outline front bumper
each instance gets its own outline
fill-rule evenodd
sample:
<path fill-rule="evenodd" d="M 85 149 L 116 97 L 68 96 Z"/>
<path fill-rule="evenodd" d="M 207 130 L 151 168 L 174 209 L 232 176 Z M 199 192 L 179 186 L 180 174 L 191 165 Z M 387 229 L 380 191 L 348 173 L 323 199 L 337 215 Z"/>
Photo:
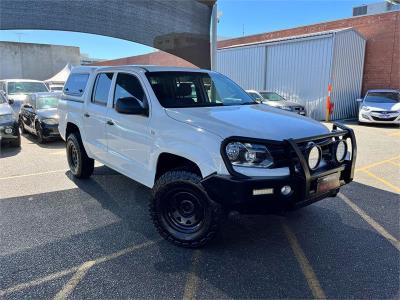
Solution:
<path fill-rule="evenodd" d="M 400 124 L 400 113 L 381 113 L 368 111 L 360 110 L 359 115 L 359 122 L 365 123 L 378 124 Z"/>
<path fill-rule="evenodd" d="M 214 174 L 207 177 L 202 180 L 202 184 L 211 198 L 227 208 L 245 213 L 252 213 L 263 214 L 296 209 L 310 204 L 328 197 L 335 196 L 339 190 L 339 188 L 353 180 L 357 148 L 355 137 L 351 129 L 335 123 L 333 131 L 329 134 L 301 139 L 295 140 L 291 139 L 280 142 L 273 141 L 275 143 L 281 143 L 289 157 L 289 163 L 290 175 L 286 176 L 268 177 L 249 177 L 235 172 L 228 162 L 223 158 L 231 175 L 220 175 Z M 349 138 L 352 144 L 351 151 L 351 155 L 348 159 L 332 168 L 326 167 L 314 172 L 309 169 L 306 159 L 299 145 L 311 141 L 316 142 L 329 139 L 343 139 Z M 339 181 L 333 188 L 319 192 L 317 187 L 320 180 L 334 174 L 338 175 Z M 285 186 L 290 186 L 292 190 L 290 194 L 286 196 L 281 193 L 281 189 Z M 257 191 L 262 191 L 264 194 L 257 194 Z M 267 144 L 273 142 L 271 141 L 263 141 Z M 228 140 L 239 139 L 237 137 Z M 226 144 L 227 143 L 223 143 L 223 148 Z"/>
<path fill-rule="evenodd" d="M 0 124 L 0 138 L 1 142 L 4 142 L 13 141 L 19 138 L 19 129 L 18 122 L 16 121 L 11 121 L 13 122 L 9 122 Z"/>
<path fill-rule="evenodd" d="M 46 124 L 42 122 L 41 125 L 43 136 L 45 138 L 59 138 L 60 136 L 60 134 L 58 128 L 58 124 L 50 125 Z"/>

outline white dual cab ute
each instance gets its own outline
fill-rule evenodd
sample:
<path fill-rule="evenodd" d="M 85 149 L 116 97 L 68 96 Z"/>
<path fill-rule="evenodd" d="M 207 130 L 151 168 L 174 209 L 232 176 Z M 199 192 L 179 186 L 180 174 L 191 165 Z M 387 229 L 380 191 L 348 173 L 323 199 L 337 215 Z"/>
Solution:
<path fill-rule="evenodd" d="M 332 131 L 314 120 L 255 102 L 245 91 L 232 81 L 219 73 L 206 70 L 149 66 L 117 66 L 111 67 L 78 67 L 73 69 L 66 83 L 59 104 L 59 131 L 66 143 L 67 157 L 71 173 L 78 178 L 87 178 L 93 173 L 95 160 L 154 190 L 149 210 L 154 224 L 164 238 L 180 246 L 193 248 L 203 246 L 214 237 L 225 213 L 231 211 L 246 213 L 275 213 L 298 208 L 337 194 L 341 186 L 352 181 L 356 156 L 356 141 L 352 130 L 340 124 L 334 124 Z"/>

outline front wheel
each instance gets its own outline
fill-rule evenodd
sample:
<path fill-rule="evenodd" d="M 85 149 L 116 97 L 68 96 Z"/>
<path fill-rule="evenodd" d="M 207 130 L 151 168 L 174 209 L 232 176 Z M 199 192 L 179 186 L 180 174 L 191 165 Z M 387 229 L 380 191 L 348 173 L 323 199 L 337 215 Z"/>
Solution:
<path fill-rule="evenodd" d="M 94 168 L 94 159 L 89 158 L 84 148 L 79 134 L 73 133 L 68 136 L 67 140 L 66 145 L 67 158 L 70 170 L 73 175 L 78 178 L 87 178 L 91 176 L 93 172 Z"/>
<path fill-rule="evenodd" d="M 25 128 L 22 120 L 20 118 L 19 123 L 20 133 L 22 134 L 26 134 L 27 132 Z"/>
<path fill-rule="evenodd" d="M 153 189 L 153 197 L 150 206 L 150 213 L 154 224 L 160 234 L 167 240 L 179 246 L 191 248 L 197 248 L 203 246 L 211 240 L 217 233 L 222 214 L 220 206 L 209 198 L 207 194 L 200 184 L 201 177 L 194 173 L 184 170 L 174 170 L 166 173 L 158 179 Z"/>
<path fill-rule="evenodd" d="M 37 138 L 38 143 L 43 144 L 45 141 L 45 139 L 43 135 L 43 131 L 41 126 L 39 122 L 37 122 L 35 126 Z"/>

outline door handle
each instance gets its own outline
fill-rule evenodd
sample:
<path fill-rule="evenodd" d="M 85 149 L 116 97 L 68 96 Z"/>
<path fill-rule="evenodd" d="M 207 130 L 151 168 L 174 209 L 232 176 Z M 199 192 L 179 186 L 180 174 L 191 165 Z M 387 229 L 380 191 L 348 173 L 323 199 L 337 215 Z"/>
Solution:
<path fill-rule="evenodd" d="M 110 120 L 108 120 L 107 123 L 109 125 L 114 125 L 114 122 Z"/>
<path fill-rule="evenodd" d="M 91 116 L 87 113 L 84 113 L 85 118 L 86 117 L 90 117 Z"/>

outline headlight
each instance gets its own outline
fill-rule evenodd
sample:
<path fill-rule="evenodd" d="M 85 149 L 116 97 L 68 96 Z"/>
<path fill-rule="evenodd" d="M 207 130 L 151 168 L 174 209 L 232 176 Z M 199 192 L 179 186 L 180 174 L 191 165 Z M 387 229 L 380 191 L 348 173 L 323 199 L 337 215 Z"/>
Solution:
<path fill-rule="evenodd" d="M 319 165 L 321 160 L 322 153 L 321 148 L 313 143 L 309 143 L 311 144 L 308 147 L 308 163 L 309 167 L 311 170 L 315 170 Z"/>
<path fill-rule="evenodd" d="M 0 123 L 6 123 L 14 121 L 14 117 L 13 114 L 6 114 L 4 115 L 0 115 Z"/>
<path fill-rule="evenodd" d="M 252 167 L 263 168 L 267 168 L 273 165 L 273 160 L 271 155 L 266 146 L 257 144 L 237 142 L 232 142 L 227 144 L 225 148 L 226 154 L 232 165 L 237 166 Z"/>
<path fill-rule="evenodd" d="M 366 106 L 362 106 L 361 109 L 361 110 L 366 111 L 370 111 L 370 108 Z"/>
<path fill-rule="evenodd" d="M 58 120 L 56 119 L 43 119 L 42 122 L 48 125 L 54 125 L 58 124 Z"/>
<path fill-rule="evenodd" d="M 337 162 L 344 162 L 342 161 L 346 158 L 347 152 L 347 145 L 345 141 L 341 140 L 336 144 L 336 146 L 335 157 Z"/>
<path fill-rule="evenodd" d="M 278 108 L 289 111 L 292 111 L 292 108 L 288 106 L 279 106 Z"/>

